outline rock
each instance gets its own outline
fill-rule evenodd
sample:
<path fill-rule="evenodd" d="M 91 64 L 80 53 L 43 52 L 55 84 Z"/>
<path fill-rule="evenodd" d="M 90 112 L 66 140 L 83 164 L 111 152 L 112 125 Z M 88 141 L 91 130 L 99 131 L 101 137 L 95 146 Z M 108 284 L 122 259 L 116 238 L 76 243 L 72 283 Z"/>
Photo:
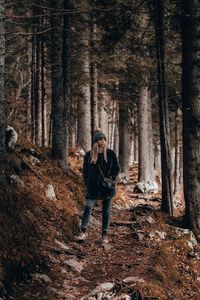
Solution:
<path fill-rule="evenodd" d="M 134 236 L 135 234 L 136 236 L 136 238 L 140 241 L 142 241 L 144 239 L 145 235 L 144 231 L 137 230 L 139 231 L 135 232 Z"/>
<path fill-rule="evenodd" d="M 82 148 L 78 148 L 75 153 L 75 155 L 79 158 L 83 158 L 85 156 L 85 152 Z"/>
<path fill-rule="evenodd" d="M 122 294 L 118 296 L 116 296 L 112 299 L 119 300 L 131 300 L 132 299 L 131 296 L 130 296 L 127 294 Z"/>
<path fill-rule="evenodd" d="M 18 135 L 14 128 L 8 125 L 5 130 L 5 134 L 6 142 L 7 147 L 12 148 L 14 148 L 15 143 L 16 144 L 18 137 Z"/>
<path fill-rule="evenodd" d="M 155 219 L 154 221 L 153 217 L 149 216 L 146 218 L 146 221 L 150 224 L 151 224 L 155 223 Z"/>
<path fill-rule="evenodd" d="M 156 230 L 153 232 L 152 230 L 148 235 L 151 241 L 152 240 L 159 242 L 160 240 L 164 240 L 166 238 L 167 234 L 166 232 L 161 232 Z"/>
<path fill-rule="evenodd" d="M 178 238 L 184 235 L 188 235 L 189 236 L 189 240 L 193 247 L 197 245 L 198 244 L 197 240 L 194 235 L 192 231 L 188 229 L 178 228 L 176 228 L 175 231 L 175 238 Z"/>
<path fill-rule="evenodd" d="M 55 242 L 60 248 L 67 251 L 67 250 L 71 250 L 70 249 L 68 246 L 61 242 L 56 239 Z"/>
<path fill-rule="evenodd" d="M 138 182 L 136 185 L 136 190 L 137 190 L 142 193 L 157 193 L 159 190 L 158 184 L 154 181 L 149 181 L 145 182 Z"/>
<path fill-rule="evenodd" d="M 25 187 L 23 186 L 25 186 L 23 181 L 18 177 L 20 176 L 15 175 L 11 175 L 10 177 L 11 181 L 11 185 L 12 184 L 18 185 L 16 186 L 21 189 Z"/>
<path fill-rule="evenodd" d="M 76 296 L 75 296 L 71 294 L 65 294 L 65 299 L 68 300 L 73 300 L 77 299 Z"/>
<path fill-rule="evenodd" d="M 124 279 L 123 282 L 127 284 L 132 284 L 141 283 L 145 283 L 145 280 L 143 278 L 135 277 L 128 277 Z"/>
<path fill-rule="evenodd" d="M 113 288 L 115 284 L 110 282 L 105 282 L 107 283 L 103 283 L 99 285 L 95 288 L 87 295 L 81 298 L 81 300 L 85 300 L 100 299 L 98 300 L 103 299 L 112 299 L 107 297 L 108 298 L 103 297 L 105 296 L 104 294 L 112 289 L 113 289 Z"/>
<path fill-rule="evenodd" d="M 40 160 L 37 158 L 31 155 L 29 155 L 29 159 L 32 165 L 40 164 Z"/>
<path fill-rule="evenodd" d="M 49 184 L 50 185 L 47 185 L 46 197 L 51 200 L 54 201 L 56 200 L 56 196 L 53 186 Z"/>
<path fill-rule="evenodd" d="M 47 287 L 47 291 L 51 293 L 57 294 L 58 292 L 58 290 L 52 287 Z"/>
<path fill-rule="evenodd" d="M 83 268 L 84 264 L 83 262 L 79 262 L 75 259 L 68 259 L 70 260 L 66 260 L 64 263 L 70 267 L 71 267 L 71 269 L 79 273 L 81 273 L 83 271 L 84 267 Z"/>
<path fill-rule="evenodd" d="M 200 281 L 200 277 L 197 277 L 196 280 L 199 281 Z"/>
<path fill-rule="evenodd" d="M 120 173 L 118 177 L 119 184 L 120 183 L 121 183 L 125 185 L 130 184 L 130 180 L 128 176 L 127 178 L 127 175 L 123 173 Z"/>
<path fill-rule="evenodd" d="M 52 281 L 47 275 L 38 273 L 34 273 L 36 274 L 33 274 L 33 279 L 35 280 L 42 281 L 47 283 L 51 283 Z"/>

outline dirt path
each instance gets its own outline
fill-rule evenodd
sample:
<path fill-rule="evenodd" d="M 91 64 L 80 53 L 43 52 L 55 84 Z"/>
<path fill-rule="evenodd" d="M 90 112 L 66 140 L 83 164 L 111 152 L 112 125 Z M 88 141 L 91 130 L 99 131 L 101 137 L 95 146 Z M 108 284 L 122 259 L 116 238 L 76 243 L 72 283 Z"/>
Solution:
<path fill-rule="evenodd" d="M 55 241 L 55 247 L 51 247 L 46 245 L 50 260 L 49 271 L 41 274 L 41 269 L 25 284 L 15 286 L 15 292 L 8 298 L 13 300 L 37 299 L 60 300 L 64 299 L 71 300 L 75 299 L 80 300 L 98 286 L 109 282 L 113 287 L 109 293 L 114 293 L 114 296 L 105 297 L 105 293 L 100 291 L 93 296 L 84 298 L 84 300 L 106 299 L 123 300 L 135 299 L 158 300 L 180 299 L 185 300 L 191 299 L 200 300 L 200 290 L 198 285 L 200 264 L 199 248 L 191 234 L 186 230 L 169 225 L 162 214 L 151 209 L 151 206 L 146 206 L 138 202 L 138 206 L 129 210 L 120 210 L 113 207 L 112 219 L 109 238 L 110 242 L 109 247 L 103 247 L 100 241 L 101 233 L 101 207 L 97 206 L 94 210 L 89 230 L 89 235 L 88 240 L 84 243 L 79 243 L 72 241 L 68 243 L 65 240 Z M 152 206 L 155 210 L 155 202 L 152 202 Z M 131 278 L 131 285 L 129 281 Z"/>
<path fill-rule="evenodd" d="M 124 278 L 132 276 L 142 276 L 144 265 L 143 256 L 147 260 L 149 249 L 146 244 L 145 246 L 134 237 L 134 229 L 131 224 L 133 221 L 133 213 L 129 210 L 121 210 L 113 209 L 112 220 L 109 238 L 111 243 L 106 247 L 102 246 L 100 239 L 101 235 L 101 208 L 97 207 L 94 211 L 89 231 L 89 236 L 87 242 L 81 244 L 73 241 L 66 245 L 69 249 L 65 248 L 64 244 L 50 251 L 50 255 L 51 263 L 49 272 L 45 274 L 39 274 L 41 272 L 38 269 L 38 274 L 33 274 L 32 279 L 27 283 L 20 286 L 16 286 L 16 292 L 9 298 L 18 300 L 29 299 L 80 299 L 98 285 L 105 282 L 121 282 Z M 121 225 L 116 225 L 114 221 L 121 222 Z M 77 261 L 77 264 L 73 265 L 74 261 Z M 73 253 L 69 254 L 70 250 Z"/>

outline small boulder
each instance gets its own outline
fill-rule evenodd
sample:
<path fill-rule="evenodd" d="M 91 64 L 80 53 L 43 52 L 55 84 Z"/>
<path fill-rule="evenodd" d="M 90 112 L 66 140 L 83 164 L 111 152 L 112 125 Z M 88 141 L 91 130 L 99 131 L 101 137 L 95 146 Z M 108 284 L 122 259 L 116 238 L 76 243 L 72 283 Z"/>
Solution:
<path fill-rule="evenodd" d="M 70 260 L 66 260 L 64 263 L 70 267 L 73 271 L 80 273 L 83 271 L 84 267 L 84 263 L 82 262 L 80 262 L 75 259 L 68 259 Z"/>
<path fill-rule="evenodd" d="M 158 185 L 156 181 L 148 181 L 144 182 L 138 182 L 136 185 L 135 190 L 140 192 L 144 194 L 145 193 L 156 193 L 160 190 L 159 189 Z"/>
<path fill-rule="evenodd" d="M 53 187 L 50 183 L 49 185 L 48 183 L 46 193 L 46 197 L 51 200 L 54 201 L 56 200 L 56 195 Z"/>
<path fill-rule="evenodd" d="M 111 291 L 113 288 L 115 284 L 110 282 L 105 282 L 107 283 L 103 283 L 99 285 L 95 288 L 87 295 L 81 298 L 81 300 L 85 300 L 100 299 L 98 300 L 103 299 L 112 299 L 107 297 L 107 298 L 104 297 L 106 292 Z"/>
<path fill-rule="evenodd" d="M 132 284 L 141 283 L 145 283 L 145 280 L 143 278 L 135 277 L 128 277 L 124 279 L 123 282 L 127 284 Z"/>

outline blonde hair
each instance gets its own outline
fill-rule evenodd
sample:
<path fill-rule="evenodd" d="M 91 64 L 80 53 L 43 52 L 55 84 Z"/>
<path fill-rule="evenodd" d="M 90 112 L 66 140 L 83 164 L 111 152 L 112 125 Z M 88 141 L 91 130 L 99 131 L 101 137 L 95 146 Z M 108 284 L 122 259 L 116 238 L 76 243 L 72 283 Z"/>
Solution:
<path fill-rule="evenodd" d="M 93 145 L 90 155 L 91 153 L 91 164 L 94 163 L 92 164 L 96 164 L 98 159 L 98 153 L 99 155 L 98 148 L 98 141 Z M 103 148 L 103 153 L 104 159 L 107 163 L 107 147 L 106 142 L 105 140 L 105 144 Z"/>

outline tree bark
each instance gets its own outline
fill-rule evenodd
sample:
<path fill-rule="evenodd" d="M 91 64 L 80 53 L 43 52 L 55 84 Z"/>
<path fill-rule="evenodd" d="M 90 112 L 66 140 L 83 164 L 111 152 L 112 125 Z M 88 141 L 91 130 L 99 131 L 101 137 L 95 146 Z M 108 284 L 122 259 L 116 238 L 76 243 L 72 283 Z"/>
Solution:
<path fill-rule="evenodd" d="M 108 139 L 108 117 L 107 106 L 109 99 L 109 95 L 105 88 L 104 87 L 101 91 L 100 95 L 99 108 L 99 126 L 106 136 Z"/>
<path fill-rule="evenodd" d="M 96 41 L 97 25 L 95 24 L 95 20 L 93 17 L 92 22 L 90 28 L 91 29 L 90 34 L 91 54 L 90 74 L 91 76 L 91 123 L 92 137 L 94 133 L 94 129 L 98 127 L 98 76 L 97 65 L 95 55 L 96 45 Z"/>
<path fill-rule="evenodd" d="M 160 130 L 161 157 L 162 188 L 162 203 L 161 207 L 162 211 L 166 213 L 173 214 L 173 200 L 171 182 L 171 168 L 170 145 L 170 140 L 169 119 L 168 106 L 166 90 L 165 67 L 165 49 L 163 27 L 163 17 L 164 19 L 163 5 L 161 0 L 154 0 L 155 20 L 155 32 L 156 42 L 157 58 L 158 78 L 159 100 L 159 108 Z"/>
<path fill-rule="evenodd" d="M 119 104 L 119 160 L 121 168 L 121 172 L 124 173 L 129 177 L 129 169 L 130 151 L 130 133 L 128 119 L 129 119 L 128 108 L 124 100 L 125 99 L 120 99 Z"/>
<path fill-rule="evenodd" d="M 175 151 L 174 168 L 174 188 L 173 192 L 174 196 L 179 190 L 180 184 L 179 180 L 180 182 L 180 129 L 179 122 L 180 124 L 179 115 L 179 109 L 177 109 L 175 113 Z"/>
<path fill-rule="evenodd" d="M 119 154 L 119 104 L 117 99 L 114 101 L 116 102 L 115 111 L 115 119 L 114 134 L 114 143 L 113 141 L 114 146 L 113 147 L 115 152 L 118 158 Z"/>
<path fill-rule="evenodd" d="M 138 181 L 140 182 L 155 181 L 154 177 L 153 154 L 153 144 L 152 131 L 151 102 L 150 93 L 147 84 L 143 84 L 140 88 L 138 108 L 138 146 L 139 150 L 138 155 L 139 153 L 138 170 Z"/>
<path fill-rule="evenodd" d="M 90 85 L 90 58 L 89 49 L 90 45 L 89 40 L 89 25 L 88 14 L 83 12 L 79 16 L 79 27 L 78 29 L 80 33 L 79 38 L 79 46 L 77 52 L 77 60 L 79 68 L 79 75 L 78 82 L 79 80 L 78 89 L 78 145 L 86 151 L 90 150 L 92 141 L 91 128 L 91 108 Z M 88 1 L 78 0 L 79 4 L 84 10 L 88 10 Z"/>
<path fill-rule="evenodd" d="M 51 69 L 52 83 L 52 153 L 53 157 L 59 161 L 63 167 L 66 172 L 68 167 L 67 164 L 67 107 L 66 105 L 63 87 L 63 18 L 61 13 L 63 8 L 63 0 L 51 0 L 52 15 L 51 16 L 51 28 L 52 26 L 51 35 L 51 63 L 52 71 Z"/>
<path fill-rule="evenodd" d="M 0 3 L 0 183 L 4 183 L 5 181 L 5 158 L 6 154 L 5 139 L 5 105 L 4 86 L 4 78 L 5 58 L 5 37 L 4 16 L 4 9 L 2 5 Z"/>
<path fill-rule="evenodd" d="M 200 17 L 200 4 L 198 0 L 192 0 L 190 1 L 182 0 L 182 67 L 183 71 L 182 76 L 182 95 L 183 117 L 183 160 L 184 192 L 186 205 L 185 216 L 185 220 L 187 224 L 194 232 L 200 240 L 200 183 L 199 179 L 200 169 L 200 88 L 199 84 L 200 64 L 200 60 L 199 56 L 200 50 L 200 25 L 199 21 Z"/>
<path fill-rule="evenodd" d="M 63 34 L 63 91 L 65 107 L 66 117 L 66 155 L 68 156 L 69 136 L 69 120 L 70 100 L 70 38 L 69 40 L 70 32 L 70 18 L 68 14 L 64 14 L 64 22 L 63 27 L 64 25 Z M 64 10 L 72 9 L 72 5 L 71 0 L 64 0 Z"/>

